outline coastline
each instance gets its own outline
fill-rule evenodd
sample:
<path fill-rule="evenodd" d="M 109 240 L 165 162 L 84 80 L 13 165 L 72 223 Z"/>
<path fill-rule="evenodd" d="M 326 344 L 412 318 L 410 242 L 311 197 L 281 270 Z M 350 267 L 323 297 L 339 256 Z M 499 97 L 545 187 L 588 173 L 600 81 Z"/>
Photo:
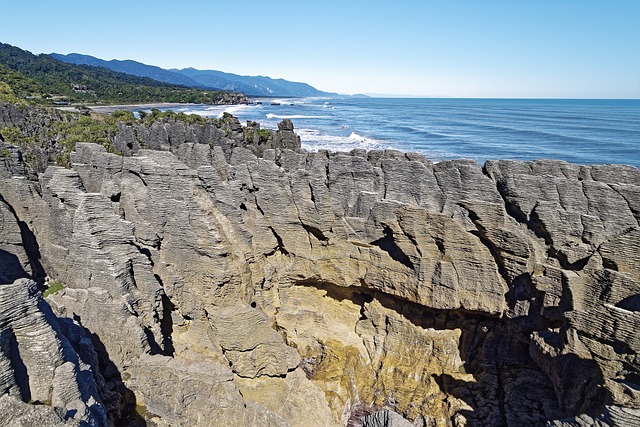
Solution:
<path fill-rule="evenodd" d="M 182 281 L 189 292 L 160 294 L 176 320 L 209 316 L 204 307 L 194 307 L 192 295 L 205 295 L 211 287 L 241 282 L 245 264 L 254 261 L 256 274 L 244 287 L 230 288 L 228 296 L 207 296 L 207 304 L 220 303 L 221 309 L 209 320 L 214 332 L 194 330 L 194 336 L 175 335 L 187 351 L 206 345 L 207 370 L 227 375 L 232 392 L 212 387 L 210 381 L 193 382 L 161 397 L 152 413 L 169 425 L 185 421 L 194 425 L 223 411 L 238 419 L 255 419 L 242 400 L 258 386 L 280 403 L 291 397 L 281 386 L 252 376 L 258 369 L 282 376 L 304 398 L 297 413 L 319 412 L 318 419 L 356 418 L 379 407 L 360 406 L 350 412 L 327 404 L 322 393 L 344 390 L 336 397 L 350 403 L 353 393 L 340 385 L 343 378 L 352 379 L 360 396 L 391 395 L 416 414 L 433 414 L 433 405 L 440 405 L 443 423 L 462 412 L 475 425 L 491 420 L 524 418 L 526 424 L 540 425 L 553 415 L 558 402 L 614 402 L 613 410 L 626 411 L 627 395 L 615 396 L 618 367 L 627 355 L 578 364 L 574 371 L 566 371 L 586 350 L 565 344 L 565 335 L 540 336 L 528 331 L 555 327 L 560 316 L 577 320 L 566 336 L 598 336 L 597 351 L 618 355 L 610 342 L 634 343 L 634 327 L 607 330 L 613 322 L 632 326 L 636 278 L 629 267 L 640 250 L 634 207 L 638 205 L 638 171 L 611 166 L 584 167 L 551 160 L 532 163 L 496 161 L 482 165 L 458 160 L 433 167 L 421 157 L 392 151 L 336 153 L 270 151 L 268 157 L 252 123 L 222 132 L 190 132 L 202 125 L 169 120 L 142 124 L 148 131 L 126 130 L 110 150 L 100 144 L 78 142 L 66 168 L 50 168 L 33 180 L 23 162 L 30 157 L 0 143 L 0 177 L 26 177 L 20 180 L 0 179 L 0 207 L 9 213 L 0 233 L 0 249 L 18 259 L 28 259 L 26 245 L 20 245 L 20 224 L 31 222 L 40 258 L 55 271 L 65 272 L 63 295 L 54 295 L 54 281 L 45 282 L 49 300 L 66 313 L 75 313 L 102 344 L 91 351 L 114 355 L 111 382 L 123 377 L 144 403 L 157 397 L 157 384 L 168 381 L 183 384 L 197 367 L 174 350 L 154 306 L 168 276 Z M 378 337 L 400 357 L 365 359 L 356 373 L 345 362 L 353 353 L 343 350 L 358 340 L 374 341 Z M 36 283 L 20 280 L 2 287 L 4 299 L 38 313 L 41 302 Z M 14 106 L 15 113 L 0 115 L 16 123 L 26 123 L 27 136 L 45 134 L 52 120 L 67 121 L 62 113 L 50 120 Z M 276 280 L 298 284 L 278 289 L 282 296 L 256 292 L 250 304 L 238 305 L 248 289 L 257 289 L 270 279 L 273 267 L 284 273 Z M 104 250 L 146 240 L 150 234 L 179 270 L 164 268 L 160 251 Z M 511 403 L 499 414 L 492 400 L 502 389 L 526 390 L 509 399 L 531 402 L 536 411 Z M 120 310 L 120 302 L 104 304 L 105 292 L 127 302 L 129 285 L 140 288 L 140 311 Z M 483 398 L 470 405 L 439 384 L 451 378 Z M 584 388 L 555 388 L 546 372 L 570 372 Z M 87 258 L 104 259 L 111 265 L 127 265 L 132 274 L 105 275 L 102 264 L 86 264 Z M 97 376 L 71 377 L 62 386 L 102 388 Z M 95 270 L 102 275 L 85 299 L 74 296 Z M 532 277 L 527 294 L 515 297 L 507 292 L 524 276 Z M 2 263 L 1 274 L 11 278 L 25 274 L 21 263 Z M 569 407 L 558 416 L 600 412 L 600 408 Z M 418 295 L 429 275 L 436 299 L 428 300 Z M 351 229 L 320 229 L 306 224 L 329 224 L 339 218 Z M 8 328 L 25 325 L 18 309 L 4 321 Z M 173 418 L 175 403 L 204 395 L 197 405 L 178 406 L 180 420 Z M 344 313 L 319 322 L 305 313 L 336 311 Z M 152 340 L 165 354 L 150 360 L 144 351 Z M 382 318 L 403 335 L 383 332 L 373 323 Z M 97 393 L 81 402 L 101 415 Z M 499 385 L 494 382 L 505 363 L 515 366 Z M 297 349 L 321 340 L 327 344 L 301 355 Z M 527 221 L 510 220 L 509 206 L 516 206 Z M 285 343 L 271 326 L 276 320 L 293 345 Z M 63 352 L 55 335 L 47 334 L 45 344 Z M 249 364 L 235 354 L 224 348 L 239 348 L 251 357 Z M 211 392 L 225 399 L 223 408 L 209 404 Z M 399 373 L 413 382 L 409 388 L 392 382 Z M 138 320 L 144 316 L 154 334 L 146 336 Z M 432 365 L 441 369 L 441 377 L 423 375 Z M 345 279 L 358 285 L 355 291 L 343 293 Z M 497 367 L 483 375 L 474 375 L 477 366 Z M 355 211 L 351 208 L 354 194 L 365 194 Z M 417 231 L 431 238 L 396 238 Z M 487 240 L 480 239 L 469 224 L 486 231 Z M 522 343 L 521 352 L 502 345 L 513 341 Z M 589 285 L 595 291 L 582 294 L 569 291 Z M 544 239 L 532 232 L 532 225 L 544 227 Z M 556 296 L 545 301 L 538 297 L 551 288 Z M 0 409 L 0 417 L 12 416 L 13 406 Z M 513 300 L 524 309 L 511 318 Z M 16 359 L 33 372 L 31 358 Z M 239 247 L 248 249 L 239 256 L 226 256 Z M 466 354 L 479 354 L 472 364 L 464 362 Z M 72 352 L 69 360 L 55 363 L 73 363 L 81 358 Z M 34 153 L 50 159 L 52 151 L 38 150 Z M 141 149 L 155 150 L 153 154 L 131 155 Z M 307 379 L 309 368 L 324 375 Z M 69 224 L 64 233 L 55 232 L 60 223 Z M 435 392 L 427 405 L 420 396 Z M 281 317 L 268 310 L 278 303 Z M 582 266 L 585 254 L 596 259 Z M 154 274 L 148 264 L 163 266 Z M 31 139 L 21 139 L 25 147 L 32 147 Z M 576 238 L 571 230 L 588 230 Z M 30 405 L 28 410 L 39 411 L 43 405 Z M 304 424 L 305 419 L 293 419 L 290 424 Z M 275 415 L 290 418 L 288 409 Z M 589 314 L 572 307 L 589 307 Z M 271 138 L 278 148 L 284 140 Z M 208 125 L 221 128 L 224 120 Z M 424 352 L 432 359 L 415 358 Z M 15 373 L 0 370 L 9 379 Z M 175 356 L 176 366 L 165 363 Z"/>
<path fill-rule="evenodd" d="M 97 114 L 110 114 L 117 110 L 129 110 L 127 111 L 145 110 L 155 108 L 172 108 L 186 106 L 196 104 L 182 103 L 177 103 L 160 102 L 156 103 L 125 104 L 109 105 L 88 105 L 80 107 L 75 105 L 69 106 L 58 106 L 52 107 L 58 110 L 76 112 L 84 110 Z"/>
<path fill-rule="evenodd" d="M 117 110 L 136 110 L 140 109 L 163 108 L 171 108 L 192 105 L 187 103 L 166 103 L 160 102 L 158 103 L 134 104 L 108 105 L 87 106 L 92 112 L 97 113 L 110 114 Z"/>

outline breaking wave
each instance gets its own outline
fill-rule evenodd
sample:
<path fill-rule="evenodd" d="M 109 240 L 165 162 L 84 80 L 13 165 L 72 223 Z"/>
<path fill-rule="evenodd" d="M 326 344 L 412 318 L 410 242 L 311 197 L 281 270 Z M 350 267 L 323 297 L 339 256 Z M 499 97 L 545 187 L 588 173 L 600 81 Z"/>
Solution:
<path fill-rule="evenodd" d="M 192 108 L 188 107 L 184 108 L 180 108 L 175 111 L 180 112 L 187 114 L 194 114 L 202 116 L 202 117 L 211 118 L 213 117 L 220 118 L 226 113 L 230 114 L 235 115 L 239 112 L 252 107 L 245 105 L 234 105 L 230 106 L 226 105 L 212 105 L 205 108 Z"/>
<path fill-rule="evenodd" d="M 267 115 L 266 113 L 266 118 L 271 119 L 328 119 L 331 117 L 327 116 L 323 116 L 305 115 L 295 115 L 297 114 L 289 115 L 277 115 L 272 113 L 268 113 Z"/>
<path fill-rule="evenodd" d="M 350 151 L 354 149 L 363 149 L 367 150 L 392 148 L 393 144 L 360 135 L 355 132 L 351 132 L 350 136 L 339 136 L 323 134 L 318 129 L 308 129 L 302 128 L 295 131 L 300 135 L 301 139 L 302 148 L 312 151 L 324 150 L 335 151 Z"/>

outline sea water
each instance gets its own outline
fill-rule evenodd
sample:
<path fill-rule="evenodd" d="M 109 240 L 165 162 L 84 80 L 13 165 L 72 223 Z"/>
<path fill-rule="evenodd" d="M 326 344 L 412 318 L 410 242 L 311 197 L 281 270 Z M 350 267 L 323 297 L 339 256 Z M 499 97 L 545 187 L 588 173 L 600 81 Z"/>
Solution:
<path fill-rule="evenodd" d="M 481 164 L 490 159 L 534 160 L 539 159 L 554 159 L 583 164 L 619 163 L 640 167 L 640 100 L 570 100 L 512 99 L 348 98 L 256 99 L 251 105 L 223 106 L 198 105 L 174 108 L 176 112 L 193 113 L 208 117 L 219 117 L 226 111 L 243 121 L 250 120 L 259 122 L 263 128 L 276 129 L 278 122 L 285 118 L 291 119 L 301 139 L 303 148 L 311 150 L 349 151 L 356 148 L 373 149 L 395 149 L 407 152 L 418 152 L 435 162 L 461 158 L 472 159 Z"/>

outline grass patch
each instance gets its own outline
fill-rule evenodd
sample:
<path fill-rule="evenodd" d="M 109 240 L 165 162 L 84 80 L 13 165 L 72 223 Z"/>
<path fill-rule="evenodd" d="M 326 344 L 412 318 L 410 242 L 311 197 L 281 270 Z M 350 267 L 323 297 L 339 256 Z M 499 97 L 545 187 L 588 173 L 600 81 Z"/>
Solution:
<path fill-rule="evenodd" d="M 46 290 L 43 293 L 43 297 L 47 297 L 48 296 L 56 293 L 63 289 L 64 289 L 65 285 L 61 282 L 55 280 L 53 281 L 48 282 L 48 286 Z"/>

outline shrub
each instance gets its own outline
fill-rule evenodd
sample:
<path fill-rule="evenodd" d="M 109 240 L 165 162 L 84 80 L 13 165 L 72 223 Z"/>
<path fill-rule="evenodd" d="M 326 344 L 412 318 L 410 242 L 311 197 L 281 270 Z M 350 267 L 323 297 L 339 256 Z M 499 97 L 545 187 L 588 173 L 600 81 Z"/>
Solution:
<path fill-rule="evenodd" d="M 114 119 L 125 122 L 128 124 L 133 124 L 136 120 L 134 115 L 133 112 L 125 110 L 116 110 L 111 115 Z"/>

